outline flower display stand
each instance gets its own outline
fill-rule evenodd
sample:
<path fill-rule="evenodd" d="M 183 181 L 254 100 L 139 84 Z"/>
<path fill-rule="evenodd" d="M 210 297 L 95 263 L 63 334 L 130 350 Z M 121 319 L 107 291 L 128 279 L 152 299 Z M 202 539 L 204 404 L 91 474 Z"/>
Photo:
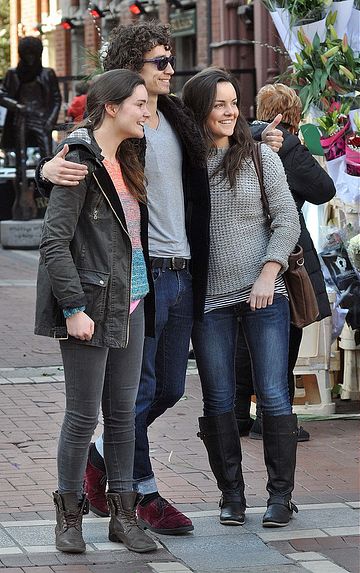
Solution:
<path fill-rule="evenodd" d="M 345 323 L 340 336 L 339 346 L 344 350 L 344 371 L 341 395 L 341 399 L 360 400 L 360 345 L 356 345 L 355 338 L 355 332 Z"/>
<path fill-rule="evenodd" d="M 331 390 L 334 385 L 335 372 L 340 371 L 340 352 L 337 348 L 337 342 L 331 344 L 332 324 L 332 318 L 328 317 L 305 328 L 304 327 L 302 341 L 297 362 L 294 371 L 296 379 L 296 386 L 293 411 L 298 414 L 327 416 L 335 413 L 335 405 L 332 401 Z M 252 415 L 256 415 L 256 396 L 252 397 L 251 411 Z M 334 305 L 336 297 L 334 293 L 329 293 L 330 304 Z"/>
<path fill-rule="evenodd" d="M 331 343 L 332 319 L 328 317 L 303 329 L 303 337 L 296 366 L 294 372 L 296 380 L 296 385 L 294 403 L 294 412 L 300 414 L 324 415 L 326 416 L 335 412 L 335 405 L 332 401 L 331 393 L 331 389 L 333 385 L 333 376 L 335 371 L 340 369 L 339 352 Z"/>

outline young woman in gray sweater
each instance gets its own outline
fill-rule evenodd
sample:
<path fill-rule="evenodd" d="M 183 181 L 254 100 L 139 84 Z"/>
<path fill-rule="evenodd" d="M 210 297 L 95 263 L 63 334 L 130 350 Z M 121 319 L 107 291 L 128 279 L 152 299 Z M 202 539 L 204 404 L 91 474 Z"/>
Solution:
<path fill-rule="evenodd" d="M 252 159 L 254 144 L 248 125 L 240 112 L 240 92 L 236 79 L 224 70 L 209 68 L 202 71 L 188 81 L 183 88 L 184 103 L 193 113 L 208 146 L 208 169 L 211 211 L 209 269 L 204 317 L 195 321 L 192 340 L 203 391 L 204 415 L 199 419 L 200 437 L 206 446 L 210 464 L 222 494 L 220 501 L 220 522 L 225 525 L 240 525 L 244 523 L 246 506 L 241 465 L 241 446 L 234 412 L 235 378 L 234 365 L 238 322 L 241 323 L 251 357 L 256 394 L 261 397 L 264 441 L 264 454 L 268 475 L 267 489 L 269 494 L 268 507 L 262 521 L 265 527 L 286 526 L 296 508 L 290 499 L 294 484 L 297 437 L 297 420 L 290 403 L 287 379 L 290 316 L 287 294 L 282 275 L 287 268 L 288 257 L 295 245 L 300 233 L 299 217 L 287 183 L 281 160 L 266 146 L 261 146 L 264 184 L 270 207 L 271 224 L 267 219 L 262 202 L 259 182 Z"/>

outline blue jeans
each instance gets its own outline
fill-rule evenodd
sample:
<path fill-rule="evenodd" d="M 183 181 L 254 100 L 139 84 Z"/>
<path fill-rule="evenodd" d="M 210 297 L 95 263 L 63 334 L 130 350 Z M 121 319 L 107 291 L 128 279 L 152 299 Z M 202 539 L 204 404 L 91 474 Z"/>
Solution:
<path fill-rule="evenodd" d="M 135 431 L 136 437 L 134 471 L 134 481 L 139 492 L 143 494 L 157 491 L 149 453 L 148 426 L 168 409 L 175 405 L 182 396 L 184 391 L 190 339 L 193 321 L 193 306 L 192 283 L 191 275 L 186 269 L 179 271 L 157 268 L 153 272 L 156 302 L 156 315 L 155 338 L 145 337 L 141 378 L 136 403 L 136 418 Z"/>
<path fill-rule="evenodd" d="M 261 401 L 263 413 L 274 416 L 291 414 L 287 374 L 288 365 L 289 331 L 290 322 L 288 301 L 283 295 L 275 295 L 273 304 L 264 308 L 252 311 L 246 302 L 206 313 L 202 321 L 195 321 L 193 330 L 192 339 L 203 392 L 204 416 L 216 416 L 230 411 L 234 408 L 235 392 L 235 359 L 238 325 L 238 320 L 241 324 L 250 354 L 255 390 Z"/>

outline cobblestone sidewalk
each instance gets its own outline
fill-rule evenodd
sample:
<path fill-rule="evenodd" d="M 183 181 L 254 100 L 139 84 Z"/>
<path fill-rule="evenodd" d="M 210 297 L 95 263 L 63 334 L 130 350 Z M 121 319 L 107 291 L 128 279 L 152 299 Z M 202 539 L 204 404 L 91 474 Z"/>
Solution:
<path fill-rule="evenodd" d="M 84 556 L 72 556 L 55 553 L 53 543 L 53 513 L 51 493 L 56 488 L 56 447 L 64 406 L 64 387 L 60 356 L 56 342 L 32 335 L 37 258 L 37 253 L 5 251 L 0 250 L 0 311 L 2 319 L 0 338 L 0 566 L 11 573 L 170 573 L 193 571 L 197 573 L 293 573 L 301 571 L 320 573 L 359 572 L 359 494 L 358 453 L 359 419 L 333 419 L 325 421 L 306 421 L 306 428 L 311 434 L 310 442 L 299 444 L 296 483 L 294 498 L 301 510 L 289 527 L 278 530 L 264 530 L 261 526 L 261 517 L 266 501 L 266 477 L 261 441 L 242 439 L 244 472 L 249 509 L 245 527 L 237 528 L 220 526 L 218 519 L 219 492 L 209 467 L 202 442 L 197 437 L 197 419 L 201 412 L 201 396 L 199 380 L 193 362 L 189 368 L 185 396 L 176 406 L 154 423 L 150 433 L 152 459 L 161 494 L 193 518 L 195 533 L 180 537 L 158 535 L 159 550 L 153 554 L 138 556 L 108 542 L 106 521 L 91 515 L 85 519 L 85 529 L 89 550 Z"/>

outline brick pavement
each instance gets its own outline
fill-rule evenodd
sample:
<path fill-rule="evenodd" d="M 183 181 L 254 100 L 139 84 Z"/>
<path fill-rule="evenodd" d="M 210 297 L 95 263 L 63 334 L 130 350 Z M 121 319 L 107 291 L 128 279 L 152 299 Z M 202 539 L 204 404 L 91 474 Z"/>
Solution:
<path fill-rule="evenodd" d="M 57 342 L 45 337 L 41 337 L 33 335 L 34 321 L 35 289 L 38 259 L 38 251 L 12 251 L 0 249 L 0 314 L 1 318 L 0 341 L 0 368 L 12 367 L 47 366 L 60 364 L 61 360 Z"/>
<path fill-rule="evenodd" d="M 37 252 L 0 251 L 0 309 L 3 327 L 0 336 L 0 523 L 53 519 L 53 509 L 50 495 L 56 484 L 56 443 L 62 418 L 64 401 L 64 388 L 57 344 L 43 337 L 37 337 L 32 334 L 33 312 L 37 259 Z M 189 370 L 185 396 L 179 403 L 156 422 L 150 432 L 152 456 L 160 492 L 185 512 L 203 512 L 210 510 L 209 519 L 216 513 L 219 495 L 214 479 L 210 471 L 202 442 L 196 437 L 198 417 L 201 413 L 201 394 L 199 381 L 195 370 Z M 321 510 L 329 503 L 359 501 L 358 465 L 358 419 L 332 419 L 325 421 L 313 421 L 305 423 L 312 436 L 311 442 L 299 444 L 295 499 L 298 503 L 309 504 Z M 52 553 L 41 553 L 32 556 L 20 555 L 0 555 L 0 566 L 14 573 L 29 571 L 36 573 L 87 573 L 120 571 L 124 573 L 149 573 L 155 571 L 145 560 L 127 561 L 123 553 L 101 551 L 93 553 L 87 563 L 82 563 L 80 556 L 74 558 Z M 347 534 L 343 536 L 333 533 L 321 542 L 317 537 L 292 540 L 264 542 L 282 555 L 313 552 L 351 572 L 359 569 L 356 553 L 359 538 Z M 242 441 L 244 453 L 244 475 L 247 488 L 248 505 L 253 508 L 264 506 L 266 475 L 262 457 L 262 443 L 245 438 Z M 305 570 L 296 561 L 268 570 L 275 573 Z M 174 557 L 164 547 L 155 557 L 163 562 L 173 561 L 169 571 L 175 571 Z M 255 565 L 246 569 L 246 573 L 258 571 Z M 262 573 L 268 568 L 261 566 Z"/>

